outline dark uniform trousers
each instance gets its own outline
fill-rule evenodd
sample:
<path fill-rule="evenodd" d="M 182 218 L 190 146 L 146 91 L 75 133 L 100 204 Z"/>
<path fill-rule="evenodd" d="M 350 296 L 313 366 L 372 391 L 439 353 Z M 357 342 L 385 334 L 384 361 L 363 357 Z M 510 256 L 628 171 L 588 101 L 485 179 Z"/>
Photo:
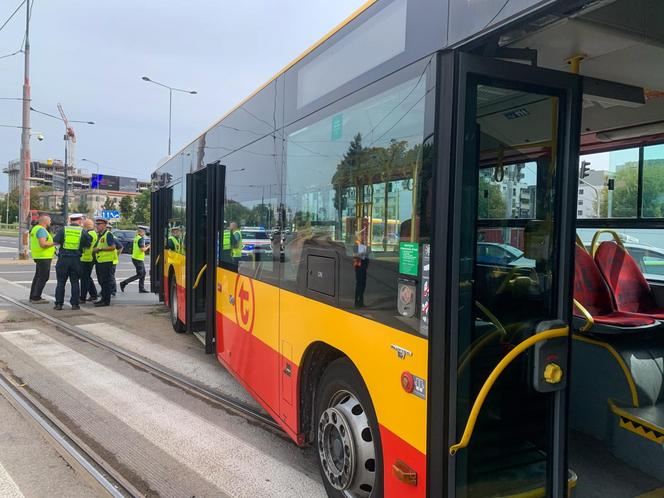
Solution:
<path fill-rule="evenodd" d="M 81 270 L 80 293 L 80 299 L 85 300 L 88 296 L 93 300 L 98 297 L 98 293 L 95 285 L 92 279 L 92 273 L 95 263 L 92 261 L 89 262 L 85 261 L 81 261 L 80 264 Z"/>
<path fill-rule="evenodd" d="M 42 298 L 41 295 L 46 284 L 50 277 L 50 270 L 52 259 L 34 259 L 36 268 L 31 287 L 30 294 L 30 300 L 38 300 Z"/>
<path fill-rule="evenodd" d="M 139 280 L 139 290 L 145 290 L 144 285 L 145 278 L 146 274 L 145 266 L 144 265 L 144 261 L 139 260 L 131 258 L 136 271 L 136 274 L 128 278 L 121 283 L 121 285 L 125 286 L 130 283 L 136 280 Z"/>
<path fill-rule="evenodd" d="M 112 284 L 112 278 L 113 264 L 111 260 L 107 262 L 96 262 L 96 268 L 97 278 L 101 288 L 101 301 L 110 304 L 111 300 Z"/>
<path fill-rule="evenodd" d="M 72 306 L 79 306 L 79 295 L 80 263 L 79 256 L 71 256 L 61 255 L 56 264 L 56 272 L 57 284 L 55 294 L 55 305 L 62 305 L 64 302 L 65 288 L 67 280 L 69 280 L 71 285 L 71 295 L 70 302 Z"/>

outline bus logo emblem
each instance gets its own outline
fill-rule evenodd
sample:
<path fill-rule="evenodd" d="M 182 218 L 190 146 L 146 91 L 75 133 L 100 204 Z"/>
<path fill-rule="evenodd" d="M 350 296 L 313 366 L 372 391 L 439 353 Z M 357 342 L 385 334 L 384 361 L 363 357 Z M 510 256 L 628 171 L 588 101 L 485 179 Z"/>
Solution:
<path fill-rule="evenodd" d="M 236 322 L 241 328 L 250 333 L 252 332 L 254 323 L 255 311 L 254 292 L 252 280 L 242 275 L 237 275 L 235 285 L 235 314 Z"/>

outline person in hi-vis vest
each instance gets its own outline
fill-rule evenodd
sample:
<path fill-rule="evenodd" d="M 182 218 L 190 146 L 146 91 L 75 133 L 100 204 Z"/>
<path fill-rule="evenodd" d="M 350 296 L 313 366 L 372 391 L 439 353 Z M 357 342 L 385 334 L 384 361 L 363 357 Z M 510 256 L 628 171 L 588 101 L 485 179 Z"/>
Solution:
<path fill-rule="evenodd" d="M 97 240 L 93 248 L 93 253 L 96 258 L 96 268 L 97 278 L 101 288 L 101 298 L 93 305 L 96 307 L 109 306 L 111 301 L 112 283 L 111 285 L 113 261 L 117 254 L 117 250 L 114 236 L 107 227 L 107 220 L 100 218 L 96 218 L 95 223 L 97 234 Z"/>
<path fill-rule="evenodd" d="M 80 298 L 80 303 L 93 302 L 98 299 L 98 293 L 95 285 L 92 279 L 92 272 L 95 264 L 94 257 L 92 250 L 97 240 L 97 234 L 94 228 L 94 223 L 92 219 L 86 219 L 83 223 L 84 230 L 91 236 L 91 245 L 82 251 L 81 259 Z"/>
<path fill-rule="evenodd" d="M 56 272 L 57 284 L 55 294 L 55 304 L 54 309 L 62 311 L 64 302 L 66 282 L 70 280 L 71 290 L 70 304 L 73 310 L 80 309 L 79 304 L 79 293 L 80 291 L 79 282 L 81 270 L 80 265 L 80 259 L 83 250 L 91 245 L 91 238 L 81 225 L 83 215 L 79 213 L 70 215 L 70 224 L 62 228 L 57 232 L 53 239 L 56 244 L 60 246 L 58 252 L 58 260 L 56 264 Z"/>
<path fill-rule="evenodd" d="M 39 217 L 38 223 L 30 230 L 30 249 L 32 257 L 35 263 L 35 274 L 31 286 L 29 300 L 33 303 L 47 303 L 48 301 L 42 298 L 42 293 L 45 286 L 50 277 L 50 271 L 52 260 L 55 254 L 55 244 L 52 236 L 48 229 L 51 223 L 51 218 L 47 215 L 43 215 Z"/>
<path fill-rule="evenodd" d="M 128 284 L 136 280 L 139 280 L 139 293 L 148 293 L 144 286 L 146 272 L 144 264 L 145 254 L 149 249 L 150 245 L 145 243 L 146 226 L 138 226 L 137 233 L 134 238 L 132 246 L 132 262 L 134 265 L 136 271 L 135 275 L 128 278 L 120 283 L 120 288 L 123 293 Z"/>

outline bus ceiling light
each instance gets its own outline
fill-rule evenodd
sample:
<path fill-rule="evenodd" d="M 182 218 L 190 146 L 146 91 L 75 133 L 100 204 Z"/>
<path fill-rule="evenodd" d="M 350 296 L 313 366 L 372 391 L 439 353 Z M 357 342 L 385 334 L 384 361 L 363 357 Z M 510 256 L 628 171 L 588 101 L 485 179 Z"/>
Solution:
<path fill-rule="evenodd" d="M 598 141 L 607 142 L 618 140 L 628 139 L 664 133 L 664 121 L 657 122 L 629 127 L 618 129 L 598 132 L 595 135 Z"/>

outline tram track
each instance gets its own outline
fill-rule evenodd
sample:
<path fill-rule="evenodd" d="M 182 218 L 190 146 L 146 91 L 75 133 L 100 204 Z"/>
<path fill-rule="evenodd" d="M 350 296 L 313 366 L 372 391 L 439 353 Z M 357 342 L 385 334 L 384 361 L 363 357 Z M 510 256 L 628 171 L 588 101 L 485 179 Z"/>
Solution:
<path fill-rule="evenodd" d="M 285 434 L 280 426 L 270 417 L 252 407 L 224 394 L 206 387 L 124 348 L 118 346 L 87 332 L 81 328 L 49 315 L 44 312 L 11 297 L 0 293 L 0 299 L 22 309 L 35 316 L 49 323 L 62 332 L 108 351 L 144 371 L 168 383 L 176 386 L 188 393 L 207 401 L 237 415 L 281 434 Z"/>
<path fill-rule="evenodd" d="M 72 466 L 77 469 L 82 476 L 87 477 L 90 484 L 114 498 L 139 498 L 145 496 L 129 482 L 108 462 L 92 450 L 84 443 L 55 416 L 35 399 L 16 379 L 4 372 L 0 372 L 0 395 L 4 395 L 8 402 L 28 419 L 35 424 L 40 431 L 53 445 L 58 453 Z"/>

